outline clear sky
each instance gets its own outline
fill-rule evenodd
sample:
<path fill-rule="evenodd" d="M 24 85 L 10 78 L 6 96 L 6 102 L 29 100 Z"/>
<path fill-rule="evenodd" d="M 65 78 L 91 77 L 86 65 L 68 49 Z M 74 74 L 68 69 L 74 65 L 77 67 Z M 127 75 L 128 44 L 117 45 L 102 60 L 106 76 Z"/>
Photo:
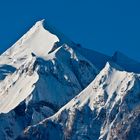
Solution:
<path fill-rule="evenodd" d="M 72 40 L 83 45 L 84 47 L 93 49 L 103 53 L 111 55 L 114 51 L 118 50 L 122 52 L 135 59 L 140 61 L 140 4 L 139 0 L 126 0 L 128 1 L 120 0 L 67 0 L 1 0 L 0 3 L 0 52 L 1 52 L 8 48 L 28 30 L 37 20 L 44 19 L 50 24 L 54 26 L 62 32 Z"/>

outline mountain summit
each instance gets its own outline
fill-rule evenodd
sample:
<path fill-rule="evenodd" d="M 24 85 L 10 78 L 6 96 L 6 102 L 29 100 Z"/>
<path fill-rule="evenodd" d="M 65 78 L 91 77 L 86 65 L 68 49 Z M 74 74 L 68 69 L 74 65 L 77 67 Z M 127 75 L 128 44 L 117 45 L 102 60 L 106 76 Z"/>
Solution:
<path fill-rule="evenodd" d="M 140 128 L 139 125 L 139 111 L 140 105 L 139 101 L 140 79 L 140 63 L 133 60 L 122 54 L 123 53 L 116 52 L 112 57 L 95 51 L 84 48 L 80 45 L 73 42 L 60 32 L 48 25 L 44 25 L 44 20 L 38 22 L 10 48 L 0 56 L 0 123 L 2 124 L 0 127 L 0 139 L 3 140 L 23 139 L 44 140 L 53 140 L 57 138 L 59 140 L 81 140 L 81 139 L 85 140 L 89 139 L 93 140 L 110 139 L 115 140 L 128 139 L 128 137 L 132 140 L 135 138 L 140 139 L 139 132 Z M 135 135 L 131 134 L 135 131 Z"/>

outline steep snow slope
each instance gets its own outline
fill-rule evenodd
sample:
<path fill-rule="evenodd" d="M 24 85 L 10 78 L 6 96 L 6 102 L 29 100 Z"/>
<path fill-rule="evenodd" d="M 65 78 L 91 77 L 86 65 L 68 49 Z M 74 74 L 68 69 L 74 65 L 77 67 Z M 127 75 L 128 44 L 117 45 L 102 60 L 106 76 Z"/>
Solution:
<path fill-rule="evenodd" d="M 78 93 L 90 83 L 94 78 L 98 72 L 97 68 L 80 54 L 76 52 L 70 47 L 65 44 L 58 46 L 57 42 L 59 41 L 58 37 L 54 35 L 48 31 L 44 29 L 43 25 L 43 21 L 39 21 L 16 43 L 9 49 L 5 53 L 0 56 L 0 69 L 1 75 L 0 90 L 1 98 L 5 97 L 0 103 L 1 105 L 0 112 L 4 113 L 8 112 L 15 107 L 22 101 L 29 96 L 34 89 L 34 94 L 37 96 L 38 100 L 46 99 L 50 102 L 62 106 L 68 100 Z M 13 104 L 8 105 L 9 98 L 12 100 Z M 17 99 L 17 97 L 20 98 L 20 95 L 22 99 Z M 24 86 L 26 87 L 27 91 L 25 90 Z M 55 89 L 51 86 L 54 85 Z M 27 96 L 21 96 L 25 94 Z M 8 106 L 12 107 L 8 109 Z M 14 94 L 14 96 L 10 96 Z"/>
<path fill-rule="evenodd" d="M 68 100 L 78 93 L 91 82 L 97 73 L 97 70 L 92 64 L 82 57 L 75 54 L 72 49 L 65 45 L 60 47 L 55 51 L 50 54 L 48 54 L 48 58 L 44 59 L 33 55 L 31 60 L 27 59 L 27 61 L 12 74 L 9 74 L 4 80 L 0 82 L 0 91 L 2 100 L 1 103 L 0 112 L 4 113 L 8 112 L 15 107 L 22 101 L 30 95 L 34 88 L 34 93 L 33 93 L 37 99 L 35 100 L 47 100 L 51 103 L 53 103 L 62 106 Z M 12 100 L 13 105 L 9 103 L 9 100 Z M 7 109 L 9 105 L 11 108 Z M 53 85 L 55 87 L 55 91 L 53 87 Z M 21 96 L 25 94 L 27 96 Z M 17 99 L 21 97 L 23 99 Z M 17 100 L 17 104 L 15 100 Z M 34 95 L 33 98 L 34 100 Z M 6 110 L 8 111 L 3 111 Z"/>
<path fill-rule="evenodd" d="M 24 36 L 20 39 L 10 48 L 4 53 L 1 55 L 0 60 L 0 64 L 7 64 L 12 65 L 18 68 L 19 68 L 27 57 L 32 53 L 36 54 L 36 55 L 41 57 L 45 57 L 52 48 L 54 47 L 55 43 L 59 41 L 58 37 L 52 34 L 48 31 L 44 29 L 43 24 L 43 19 L 42 21 L 38 21 Z"/>
<path fill-rule="evenodd" d="M 77 96 L 73 99 L 67 104 L 58 111 L 55 115 L 40 122 L 39 124 L 32 126 L 25 130 L 23 135 L 17 138 L 21 140 L 27 138 L 25 139 L 36 140 L 34 139 L 40 140 L 44 139 L 51 140 L 62 140 L 64 139 L 71 140 L 127 140 L 140 139 L 140 133 L 139 135 L 140 127 L 139 123 L 140 111 L 140 81 L 139 76 L 133 73 L 129 73 L 124 71 L 118 66 L 111 63 L 107 63 L 105 67 L 91 84 Z"/>
<path fill-rule="evenodd" d="M 29 125 L 32 125 L 52 115 L 57 112 L 60 108 L 86 87 L 95 77 L 99 72 L 97 68 L 88 60 L 78 52 L 73 49 L 66 44 L 58 43 L 59 39 L 54 35 L 48 31 L 44 29 L 42 21 L 35 24 L 22 38 L 3 54 L 0 57 L 0 72 L 1 76 L 0 85 L 0 120 L 3 124 L 0 130 L 1 135 L 0 140 L 13 139 L 24 129 Z"/>

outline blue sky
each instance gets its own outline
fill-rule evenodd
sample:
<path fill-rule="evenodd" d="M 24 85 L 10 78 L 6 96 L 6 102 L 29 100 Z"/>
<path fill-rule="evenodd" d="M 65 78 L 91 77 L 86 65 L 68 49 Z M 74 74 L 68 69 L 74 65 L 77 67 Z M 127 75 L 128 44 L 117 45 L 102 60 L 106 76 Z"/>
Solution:
<path fill-rule="evenodd" d="M 22 0 L 24 1 L 16 0 L 1 0 L 0 5 L 0 52 L 2 52 L 9 47 L 27 31 L 37 20 L 44 19 L 50 24 L 54 26 L 62 32 L 72 40 L 83 45 L 84 47 L 93 49 L 106 54 L 112 55 L 114 51 L 118 50 L 122 52 L 135 59 L 140 61 L 140 2 L 135 0 L 131 1 L 117 0 L 107 1 L 109 0 Z"/>

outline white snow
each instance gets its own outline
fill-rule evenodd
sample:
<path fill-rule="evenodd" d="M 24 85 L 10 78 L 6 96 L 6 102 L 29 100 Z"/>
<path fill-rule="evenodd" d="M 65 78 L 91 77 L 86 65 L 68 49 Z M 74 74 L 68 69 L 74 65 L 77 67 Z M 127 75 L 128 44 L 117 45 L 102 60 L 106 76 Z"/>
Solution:
<path fill-rule="evenodd" d="M 92 81 L 98 72 L 97 68 L 93 64 L 66 44 L 61 45 L 56 47 L 54 43 L 59 42 L 58 36 L 54 35 L 45 29 L 43 25 L 43 20 L 37 22 L 25 35 L 10 48 L 4 53 L 0 57 L 0 62 L 1 70 L 3 75 L 2 79 L 0 83 L 0 99 L 1 97 L 0 106 L 0 113 L 6 113 L 10 111 L 20 104 L 24 99 L 27 105 L 30 102 L 38 102 L 44 100 L 57 106 L 61 106 L 71 99 L 77 94 Z M 8 73 L 9 67 L 15 68 L 15 70 Z"/>
<path fill-rule="evenodd" d="M 27 72 L 21 73 L 20 71 L 16 71 L 14 74 L 10 75 L 7 76 L 4 80 L 0 82 L 0 100 L 1 98 L 0 105 L 0 113 L 7 113 L 13 109 L 25 99 L 31 94 L 34 89 L 35 88 L 34 83 L 36 83 L 39 77 L 38 76 L 36 70 L 31 76 L 26 73 Z"/>
<path fill-rule="evenodd" d="M 48 31 L 43 27 L 43 22 L 44 20 L 40 21 L 38 21 L 24 36 L 20 39 L 9 49 L 4 53 L 1 55 L 0 60 L 0 64 L 7 64 L 15 66 L 19 68 L 19 67 L 22 63 L 21 58 L 22 60 L 24 59 L 33 53 L 38 56 L 42 57 L 46 57 L 46 56 L 48 53 L 54 46 L 56 42 L 60 42 L 59 41 L 58 37 L 54 35 Z"/>
<path fill-rule="evenodd" d="M 140 80 L 137 74 L 127 72 L 122 70 L 119 66 L 109 63 L 107 63 L 105 67 L 99 74 L 92 83 L 79 94 L 63 107 L 53 116 L 42 121 L 38 124 L 30 127 L 26 130 L 25 134 L 30 137 L 35 132 L 40 133 L 40 137 L 44 136 L 40 131 L 40 129 L 44 130 L 45 127 L 45 133 L 50 134 L 55 131 L 59 132 L 55 135 L 61 140 L 63 137 L 73 139 L 85 139 L 85 137 L 89 137 L 89 139 L 99 139 L 97 140 L 105 139 L 107 135 L 108 139 L 117 137 L 116 133 L 115 135 L 110 134 L 118 130 L 116 129 L 121 129 L 125 123 L 128 125 L 128 120 L 123 121 L 118 117 L 122 114 L 129 117 L 129 113 L 126 111 L 134 110 L 140 106 L 140 101 L 136 98 L 140 96 Z M 122 131 L 120 136 L 120 138 L 127 134 L 125 131 Z M 122 126 L 119 128 L 116 127 L 115 123 Z M 129 127 L 133 129 L 133 124 L 127 127 Z M 52 135 L 49 140 L 54 139 Z M 122 121 L 124 124 L 119 124 Z M 53 128 L 53 125 L 58 126 Z M 49 131 L 51 127 L 51 132 Z M 137 109 L 137 113 L 139 113 L 138 111 Z M 131 112 L 130 115 L 131 117 Z M 42 137 L 45 138 L 47 137 Z"/>
<path fill-rule="evenodd" d="M 43 20 L 37 22 L 23 37 L 4 53 L 0 57 L 0 123 L 2 122 L 3 126 L 0 131 L 0 139 L 13 139 L 21 133 L 25 127 L 32 125 L 26 132 L 32 135 L 32 129 L 41 130 L 39 133 L 40 137 L 44 130 L 50 134 L 52 140 L 53 133 L 60 136 L 61 132 L 66 138 L 81 139 L 87 138 L 96 139 L 103 139 L 107 134 L 109 139 L 111 136 L 112 128 L 115 124 L 119 114 L 123 109 L 128 111 L 128 108 L 133 110 L 139 106 L 138 98 L 140 97 L 139 93 L 140 89 L 140 74 L 135 74 L 134 72 L 140 73 L 140 64 L 119 52 L 116 52 L 113 57 L 108 56 L 97 52 L 80 47 L 66 37 L 61 33 L 49 26 L 46 26 L 48 30 L 44 29 Z M 54 127 L 50 122 L 55 123 L 56 126 L 62 126 L 63 130 L 58 127 Z M 11 138 L 6 131 L 7 127 L 12 134 Z M 50 126 L 54 130 L 50 131 Z M 128 100 L 131 104 L 127 104 Z M 44 128 L 42 132 L 42 127 L 46 127 Z M 41 125 L 41 129 L 37 129 L 40 127 Z M 118 108 L 120 109 L 118 113 Z M 47 123 L 50 125 L 45 125 Z"/>

